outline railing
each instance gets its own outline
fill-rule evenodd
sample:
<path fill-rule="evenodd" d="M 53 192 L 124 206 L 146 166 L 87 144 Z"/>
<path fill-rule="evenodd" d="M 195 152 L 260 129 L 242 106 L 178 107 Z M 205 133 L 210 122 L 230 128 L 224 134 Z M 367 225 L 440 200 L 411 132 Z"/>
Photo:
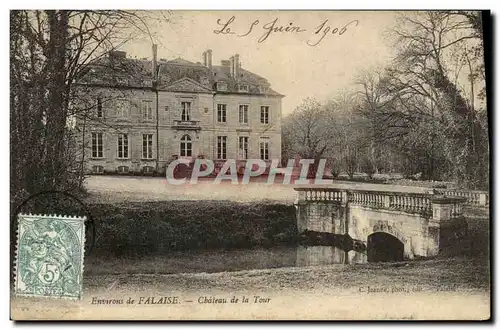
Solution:
<path fill-rule="evenodd" d="M 295 188 L 299 193 L 298 201 L 315 202 L 343 202 L 347 201 L 351 204 L 356 205 L 373 208 L 401 211 L 409 213 L 428 214 L 432 214 L 432 194 L 420 193 L 387 192 L 353 189 L 316 188 Z"/>
<path fill-rule="evenodd" d="M 435 189 L 439 194 L 443 194 L 444 196 L 455 197 L 461 197 L 466 199 L 465 205 L 488 207 L 489 205 L 489 196 L 488 192 L 482 191 L 467 191 L 463 190 L 441 189 Z"/>
<path fill-rule="evenodd" d="M 458 201 L 454 202 L 453 201 L 451 212 L 451 216 L 452 218 L 458 216 L 462 214 L 462 203 Z"/>
<path fill-rule="evenodd" d="M 343 202 L 343 191 L 339 190 L 330 189 L 324 188 L 317 188 L 305 189 L 299 188 L 297 189 L 303 196 L 303 200 L 308 201 L 328 201 Z"/>
<path fill-rule="evenodd" d="M 201 128 L 199 122 L 200 124 L 200 121 L 190 120 L 174 120 L 174 124 L 173 124 L 172 128 L 176 129 L 180 128 L 185 129 L 200 130 Z"/>
<path fill-rule="evenodd" d="M 431 194 L 403 193 L 385 192 L 365 191 L 355 190 L 353 191 L 348 191 L 349 202 L 353 204 L 374 208 L 381 208 L 390 210 L 403 211 L 409 213 L 430 213 L 432 208 L 431 205 Z"/>

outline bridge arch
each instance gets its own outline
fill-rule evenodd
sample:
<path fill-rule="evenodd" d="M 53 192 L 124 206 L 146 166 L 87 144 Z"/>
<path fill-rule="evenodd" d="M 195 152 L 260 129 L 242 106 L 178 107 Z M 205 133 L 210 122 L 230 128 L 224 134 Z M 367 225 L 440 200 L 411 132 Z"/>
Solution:
<path fill-rule="evenodd" d="M 405 234 L 401 231 L 395 225 L 390 223 L 389 221 L 385 221 L 379 220 L 373 226 L 370 234 L 380 232 L 386 233 L 391 235 L 395 237 L 399 240 L 404 244 L 408 243 L 407 242 L 407 239 Z"/>
<path fill-rule="evenodd" d="M 404 259 L 405 244 L 399 239 L 395 236 L 385 232 L 377 231 L 369 235 L 367 239 L 367 256 L 368 262 L 400 261 Z"/>

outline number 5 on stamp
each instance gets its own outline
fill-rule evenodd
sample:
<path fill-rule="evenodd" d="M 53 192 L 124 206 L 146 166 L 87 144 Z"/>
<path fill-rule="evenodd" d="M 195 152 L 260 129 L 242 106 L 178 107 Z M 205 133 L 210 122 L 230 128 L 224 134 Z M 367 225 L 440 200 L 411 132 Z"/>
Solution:
<path fill-rule="evenodd" d="M 19 214 L 18 219 L 18 236 L 16 255 L 15 280 L 15 294 L 20 296 L 82 299 L 82 288 L 83 266 L 85 234 L 85 217 L 72 217 Z"/>

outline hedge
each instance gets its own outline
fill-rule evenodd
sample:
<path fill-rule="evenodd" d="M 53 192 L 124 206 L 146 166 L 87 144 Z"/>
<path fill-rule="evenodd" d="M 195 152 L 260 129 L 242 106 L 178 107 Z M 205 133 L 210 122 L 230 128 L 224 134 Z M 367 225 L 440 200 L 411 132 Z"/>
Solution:
<path fill-rule="evenodd" d="M 245 248 L 257 246 L 271 246 L 279 244 L 295 244 L 297 236 L 295 209 L 292 205 L 261 203 L 241 203 L 225 201 L 165 201 L 161 202 L 139 202 L 116 204 L 96 204 L 88 205 L 94 219 L 97 231 L 93 253 L 118 255 L 123 254 L 134 254 L 165 253 L 172 250 L 180 250 L 210 248 Z"/>

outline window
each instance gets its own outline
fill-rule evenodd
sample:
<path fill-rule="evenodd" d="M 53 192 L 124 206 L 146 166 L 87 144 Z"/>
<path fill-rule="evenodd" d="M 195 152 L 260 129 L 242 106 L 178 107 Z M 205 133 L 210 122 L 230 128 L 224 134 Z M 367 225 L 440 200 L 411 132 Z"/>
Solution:
<path fill-rule="evenodd" d="M 217 90 L 220 91 L 227 91 L 227 83 L 223 82 L 217 82 Z"/>
<path fill-rule="evenodd" d="M 143 169 L 143 173 L 152 173 L 154 172 L 154 168 L 151 166 L 144 166 Z"/>
<path fill-rule="evenodd" d="M 249 90 L 249 86 L 246 84 L 240 84 L 239 86 L 238 84 L 239 90 L 239 92 L 248 92 Z"/>
<path fill-rule="evenodd" d="M 227 137 L 225 136 L 218 136 L 217 139 L 217 159 L 226 159 L 226 153 L 227 141 Z"/>
<path fill-rule="evenodd" d="M 92 133 L 91 147 L 92 151 L 92 157 L 95 158 L 102 158 L 103 156 L 103 133 Z"/>
<path fill-rule="evenodd" d="M 103 167 L 104 166 L 96 165 L 92 167 L 92 171 L 95 173 L 102 173 L 104 172 Z"/>
<path fill-rule="evenodd" d="M 239 122 L 243 124 L 248 124 L 248 105 L 240 105 L 239 108 Z"/>
<path fill-rule="evenodd" d="M 117 149 L 118 158 L 128 158 L 129 151 L 128 138 L 128 134 L 119 134 L 118 137 L 118 151 Z"/>
<path fill-rule="evenodd" d="M 239 158 L 242 159 L 247 159 L 248 157 L 248 137 L 239 137 Z"/>
<path fill-rule="evenodd" d="M 125 100 L 121 99 L 123 100 L 118 100 L 116 101 L 117 113 L 117 117 L 122 118 L 127 118 L 129 117 L 129 113 L 130 103 L 126 100 Z"/>
<path fill-rule="evenodd" d="M 269 160 L 269 141 L 265 140 L 261 140 L 260 143 L 260 159 L 263 160 Z"/>
<path fill-rule="evenodd" d="M 226 112 L 227 105 L 225 104 L 218 104 L 217 107 L 217 121 L 220 123 L 224 123 L 226 122 L 227 110 Z"/>
<path fill-rule="evenodd" d="M 189 157 L 192 156 L 192 144 L 191 139 L 189 135 L 185 135 L 181 138 L 180 149 L 180 155 Z"/>
<path fill-rule="evenodd" d="M 118 173 L 128 173 L 129 171 L 129 167 L 127 166 L 119 166 L 118 169 Z"/>
<path fill-rule="evenodd" d="M 146 100 L 142 100 L 141 105 L 142 103 L 142 109 L 141 107 L 143 121 L 144 120 L 152 120 L 153 118 L 152 105 L 152 101 Z"/>
<path fill-rule="evenodd" d="M 99 118 L 103 118 L 102 100 L 101 98 L 100 98 L 101 97 L 97 98 L 97 117 Z"/>
<path fill-rule="evenodd" d="M 189 121 L 190 119 L 191 106 L 191 102 L 181 102 L 181 107 L 182 111 L 181 118 L 182 121 Z"/>
<path fill-rule="evenodd" d="M 153 157 L 153 134 L 143 134 L 143 139 L 142 158 L 145 159 L 152 159 Z"/>
<path fill-rule="evenodd" d="M 268 124 L 269 122 L 269 106 L 261 106 L 260 121 L 264 124 Z"/>

